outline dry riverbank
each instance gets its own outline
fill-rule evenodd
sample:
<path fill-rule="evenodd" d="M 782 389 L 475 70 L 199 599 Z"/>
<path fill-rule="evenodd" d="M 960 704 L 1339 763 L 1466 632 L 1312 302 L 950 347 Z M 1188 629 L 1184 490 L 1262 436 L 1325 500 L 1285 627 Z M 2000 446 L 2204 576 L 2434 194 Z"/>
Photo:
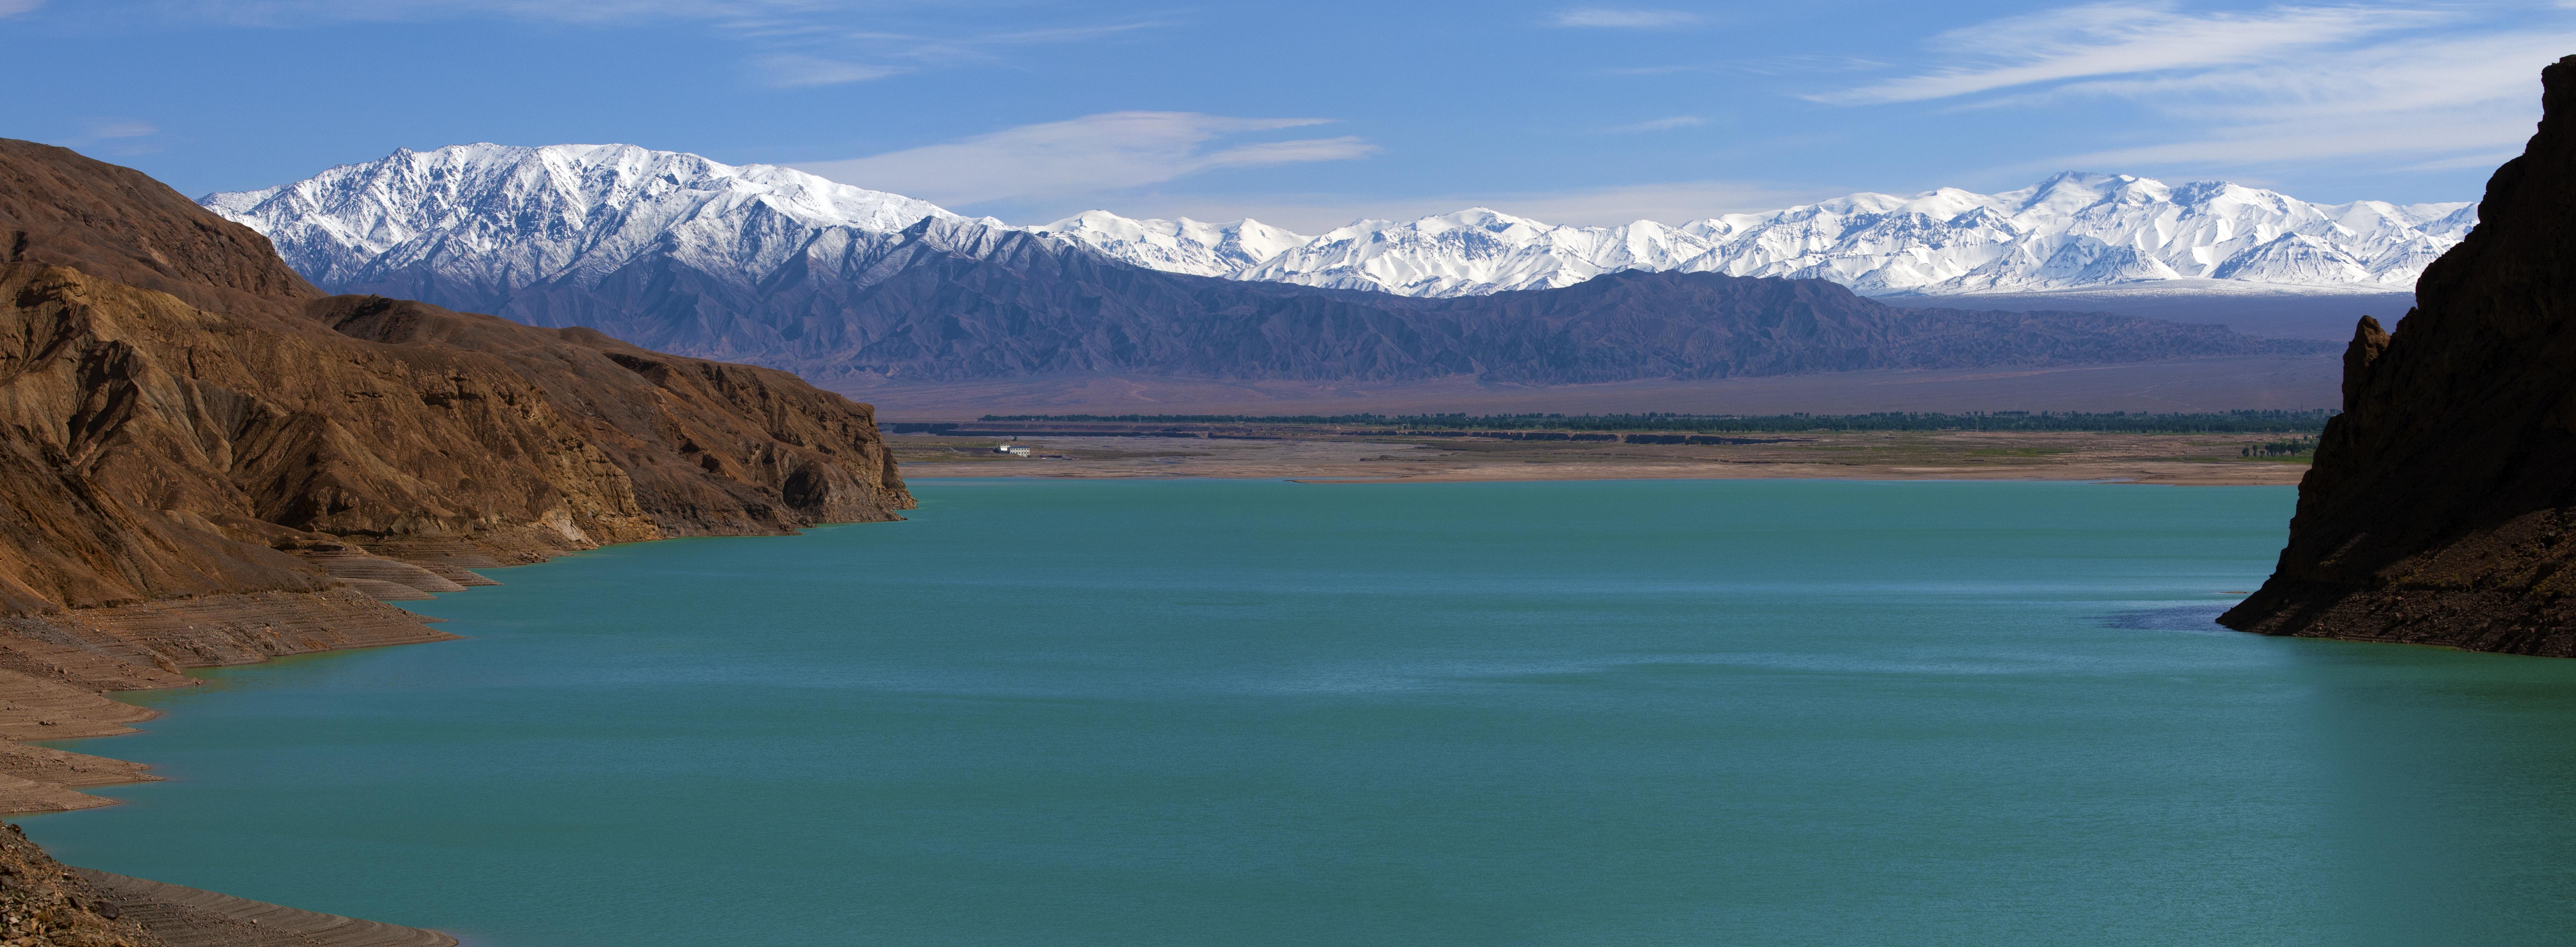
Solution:
<path fill-rule="evenodd" d="M 109 692 L 193 686 L 183 668 L 253 663 L 284 655 L 453 640 L 423 618 L 377 600 L 428 598 L 431 591 L 458 591 L 470 584 L 495 584 L 458 566 L 500 564 L 486 556 L 434 556 L 412 561 L 370 555 L 352 545 L 340 545 L 318 563 L 345 585 L 323 591 L 227 594 L 0 619 L 0 742 L 0 813 L 21 814 L 86 809 L 116 802 L 80 791 L 86 787 L 155 779 L 142 764 L 22 743 L 125 734 L 155 713 L 108 697 Z M 0 899 L 12 933 L 41 938 L 27 943 L 131 947 L 452 947 L 457 940 L 440 932 L 306 911 L 163 883 L 61 866 L 10 827 L 0 839 Z M 48 888 L 26 888 L 21 878 L 40 878 Z"/>
<path fill-rule="evenodd" d="M 289 654 L 448 640 L 454 637 L 429 627 L 422 618 L 378 601 L 352 587 L 316 592 L 273 592 L 218 595 L 0 619 L 0 742 L 0 795 L 0 813 L 17 814 L 89 808 L 113 803 L 75 788 L 150 779 L 139 764 L 20 743 L 128 734 L 153 712 L 105 697 L 108 692 L 193 686 L 181 669 L 253 663 Z M 421 586 L 446 582 L 421 568 L 411 582 L 379 595 L 388 598 L 427 598 Z M 405 565 L 398 560 L 363 557 L 386 566 Z"/>
<path fill-rule="evenodd" d="M 1029 476 L 1075 478 L 1192 477 L 1282 479 L 1324 483 L 1444 482 L 1608 479 L 1726 479 L 1759 478 L 2056 480 L 2188 485 L 2294 485 L 2308 468 L 2304 458 L 2248 459 L 2241 449 L 2275 436 L 2029 432 L 1818 432 L 1740 436 L 1725 444 L 1648 444 L 1474 440 L 1443 438 L 1302 436 L 1270 439 L 1147 437 L 1029 437 L 1012 443 L 1032 449 L 1026 459 L 993 453 L 998 438 L 888 437 L 908 477 Z"/>

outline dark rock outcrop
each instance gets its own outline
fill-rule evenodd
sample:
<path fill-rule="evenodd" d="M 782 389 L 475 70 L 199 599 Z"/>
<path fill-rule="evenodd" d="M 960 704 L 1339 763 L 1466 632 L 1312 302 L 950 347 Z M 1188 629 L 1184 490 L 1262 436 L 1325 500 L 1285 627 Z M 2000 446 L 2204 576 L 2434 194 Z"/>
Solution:
<path fill-rule="evenodd" d="M 499 314 L 531 325 L 591 327 L 644 346 L 789 369 L 822 382 L 883 378 L 952 381 L 1088 374 L 1134 374 L 1228 380 L 1405 381 L 1464 375 L 1491 382 L 1552 385 L 1655 379 L 1698 379 L 1854 370 L 2120 363 L 2180 358 L 2331 353 L 2324 343 L 2252 338 L 2219 327 L 2095 313 L 1898 309 L 1824 280 L 1732 277 L 1714 273 L 1624 272 L 1565 287 L 1440 300 L 1184 275 L 1144 269 L 1020 233 L 929 220 L 896 235 L 860 239 L 839 231 L 821 233 L 767 274 L 704 273 L 667 247 L 641 253 L 610 274 L 576 273 L 522 287 L 467 284 L 422 265 L 370 271 L 339 289 L 400 295 Z"/>
<path fill-rule="evenodd" d="M 2345 410 L 2323 433 L 2314 466 L 2302 482 L 2297 512 L 2276 572 L 2257 593 L 2219 619 L 2231 628 L 2275 634 L 2423 643 L 2519 654 L 2576 656 L 2576 534 L 2576 56 L 2544 69 L 2544 117 L 2522 156 L 2503 165 L 2489 181 L 2476 230 L 2428 269 L 2417 288 L 2418 306 L 2391 335 L 2365 317 L 2346 353 Z"/>

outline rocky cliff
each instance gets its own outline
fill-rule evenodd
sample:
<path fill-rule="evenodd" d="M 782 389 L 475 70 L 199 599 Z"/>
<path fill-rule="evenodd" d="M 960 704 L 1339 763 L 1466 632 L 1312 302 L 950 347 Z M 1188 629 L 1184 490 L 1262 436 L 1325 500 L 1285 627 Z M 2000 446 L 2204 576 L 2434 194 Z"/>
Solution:
<path fill-rule="evenodd" d="M 284 266 L 259 234 L 216 217 L 141 174 L 47 146 L 0 139 L 0 699 L 0 739 L 117 733 L 137 715 L 97 691 L 188 684 L 176 671 L 303 651 L 446 638 L 385 601 L 489 582 L 465 569 L 532 561 L 605 543 L 694 535 L 779 534 L 818 522 L 890 520 L 911 502 L 867 408 L 773 370 L 663 355 L 584 329 L 545 329 L 383 297 L 326 296 Z M 110 761 L 17 747 L 0 752 L 0 812 L 95 804 L 64 787 L 132 775 Z"/>
<path fill-rule="evenodd" d="M 2289 541 L 2275 573 L 2258 592 L 2219 619 L 2232 628 L 2275 634 L 2425 643 L 2521 654 L 2576 656 L 2576 544 L 2576 56 L 2544 69 L 2544 117 L 2522 156 L 2503 165 L 2488 183 L 2476 229 L 2428 269 L 2417 288 L 2418 306 L 2392 334 L 2365 318 L 2346 352 L 2345 412 L 2329 423 L 2302 487 Z"/>

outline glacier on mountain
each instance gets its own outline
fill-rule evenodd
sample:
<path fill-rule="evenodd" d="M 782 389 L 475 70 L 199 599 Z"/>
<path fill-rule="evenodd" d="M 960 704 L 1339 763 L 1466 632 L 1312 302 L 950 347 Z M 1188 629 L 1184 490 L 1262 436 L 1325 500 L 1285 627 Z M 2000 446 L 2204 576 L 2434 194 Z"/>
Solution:
<path fill-rule="evenodd" d="M 2162 286 L 2309 292 L 2408 291 L 2424 268 L 2475 225 L 2473 204 L 2306 203 L 2275 192 L 2215 181 L 2174 185 L 2127 175 L 2061 173 L 2029 188 L 1989 195 L 1948 188 L 1908 197 L 1865 193 L 1775 211 L 1725 215 L 1672 226 L 1645 220 L 1618 227 L 1561 227 L 1480 208 L 1408 221 L 1361 221 L 1311 238 L 1254 221 L 1134 220 L 1098 210 L 1036 227 L 961 216 L 925 202 L 768 165 L 728 166 L 694 155 L 623 145 L 506 146 L 478 144 L 398 153 L 267 190 L 210 194 L 201 204 L 269 236 L 288 263 L 325 288 L 382 285 L 395 274 L 434 273 L 448 285 L 502 296 L 527 285 L 595 280 L 654 253 L 756 283 L 826 258 L 861 281 L 873 248 L 918 239 L 961 254 L 1014 244 L 997 238 L 1012 231 L 1149 269 L 1194 275 L 1439 297 L 1568 286 L 1611 271 L 1644 270 L 1828 279 L 1867 295 L 1942 295 Z"/>

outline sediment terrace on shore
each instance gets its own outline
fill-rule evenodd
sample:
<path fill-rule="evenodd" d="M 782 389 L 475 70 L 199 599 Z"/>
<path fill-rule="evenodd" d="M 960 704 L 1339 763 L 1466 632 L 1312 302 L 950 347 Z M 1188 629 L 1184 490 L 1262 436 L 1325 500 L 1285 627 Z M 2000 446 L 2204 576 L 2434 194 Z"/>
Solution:
<path fill-rule="evenodd" d="M 116 913 L 135 922 L 173 947 L 455 947 L 459 940 L 444 933 L 281 906 L 198 889 L 76 867 L 70 872 L 89 885 L 101 903 L 115 906 Z"/>
<path fill-rule="evenodd" d="M 1770 478 L 1915 480 L 1936 479 L 2111 481 L 2179 485 L 2291 485 L 2308 469 L 2304 457 L 2247 458 L 2243 449 L 2282 436 L 2259 434 L 2125 434 L 2085 432 L 1819 431 L 1700 437 L 1701 443 L 1627 443 L 1616 440 L 1523 441 L 1450 437 L 1306 434 L 1103 437 L 893 435 L 889 441 L 912 477 L 1264 478 L 1330 482 L 1436 482 L 1623 479 L 1737 479 Z M 1033 449 L 1026 459 L 996 453 L 992 447 L 1005 442 Z"/>
<path fill-rule="evenodd" d="M 197 683 L 179 672 L 184 669 L 254 663 L 274 657 L 339 649 L 452 640 L 411 613 L 386 605 L 352 587 L 320 591 L 224 594 L 110 607 L 65 610 L 45 615 L 0 618 L 0 741 L 58 740 L 123 734 L 154 713 L 104 696 L 105 692 L 189 686 Z M 11 743 L 0 752 L 0 812 L 19 813 L 89 808 L 113 802 L 73 788 L 151 778 L 139 764 Z"/>

